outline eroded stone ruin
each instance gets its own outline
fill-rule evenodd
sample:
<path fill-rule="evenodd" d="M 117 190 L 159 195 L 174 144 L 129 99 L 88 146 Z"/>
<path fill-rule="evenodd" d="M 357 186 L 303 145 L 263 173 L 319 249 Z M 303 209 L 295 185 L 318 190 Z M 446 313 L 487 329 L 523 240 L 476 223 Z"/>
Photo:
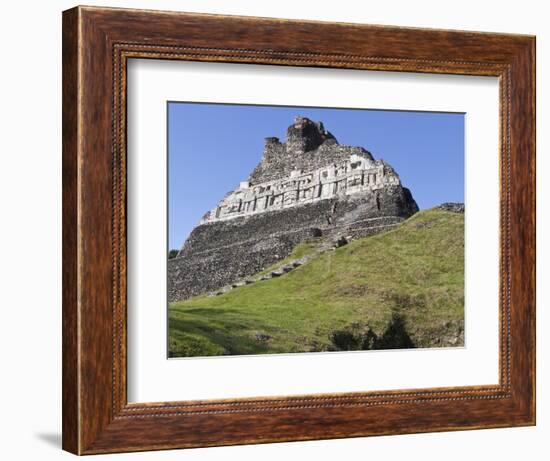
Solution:
<path fill-rule="evenodd" d="M 409 190 L 402 186 L 399 177 L 392 167 L 382 160 L 376 160 L 365 148 L 341 145 L 331 133 L 326 130 L 321 122 L 317 123 L 303 117 L 296 117 L 293 124 L 288 127 L 285 143 L 274 137 L 267 138 L 262 159 L 246 180 L 222 199 L 214 209 L 207 212 L 191 233 L 176 257 L 168 261 L 168 297 L 171 302 L 213 291 L 255 274 L 289 255 L 294 247 L 301 242 L 314 238 L 337 240 L 363 237 L 392 228 L 416 212 L 418 208 Z"/>

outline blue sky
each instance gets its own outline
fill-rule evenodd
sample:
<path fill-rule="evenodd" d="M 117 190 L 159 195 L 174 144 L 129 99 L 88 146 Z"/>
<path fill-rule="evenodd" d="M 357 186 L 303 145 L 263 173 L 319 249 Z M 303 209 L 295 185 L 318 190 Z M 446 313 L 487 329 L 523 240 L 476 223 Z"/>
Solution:
<path fill-rule="evenodd" d="M 371 152 L 375 159 L 383 159 L 395 168 L 404 186 L 410 189 L 420 208 L 426 209 L 447 201 L 464 202 L 464 114 L 450 113 L 418 112 L 346 109 L 210 104 L 170 102 L 168 106 L 168 176 L 169 248 L 180 248 L 191 231 L 205 213 L 216 205 L 226 193 L 234 189 L 240 181 L 245 180 L 261 158 L 265 137 L 276 136 L 284 141 L 286 130 L 297 114 L 322 122 L 341 144 L 363 147 Z"/>

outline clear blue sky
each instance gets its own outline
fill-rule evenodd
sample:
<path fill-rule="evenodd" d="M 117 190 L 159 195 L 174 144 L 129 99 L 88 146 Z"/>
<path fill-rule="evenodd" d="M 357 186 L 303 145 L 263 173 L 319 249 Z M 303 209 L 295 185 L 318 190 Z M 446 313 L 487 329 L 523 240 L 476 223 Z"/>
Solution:
<path fill-rule="evenodd" d="M 296 115 L 305 116 L 315 121 L 323 121 L 325 128 L 331 132 L 341 144 L 363 147 L 371 152 L 375 159 L 383 159 L 395 168 L 404 186 L 410 189 L 420 209 L 429 208 L 447 201 L 464 202 L 464 114 L 449 113 L 417 112 L 272 106 L 209 104 L 170 102 L 168 106 L 168 153 L 169 171 L 168 176 L 169 248 L 180 248 L 191 231 L 206 212 L 215 206 L 227 192 L 233 190 L 241 181 L 246 179 L 261 158 L 265 137 L 276 136 L 284 141 L 286 130 Z"/>

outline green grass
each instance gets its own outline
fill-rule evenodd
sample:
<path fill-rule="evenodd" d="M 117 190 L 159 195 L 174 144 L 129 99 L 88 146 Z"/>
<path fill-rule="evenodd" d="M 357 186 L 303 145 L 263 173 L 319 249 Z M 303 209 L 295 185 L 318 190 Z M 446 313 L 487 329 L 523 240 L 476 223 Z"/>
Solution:
<path fill-rule="evenodd" d="M 296 269 L 280 277 L 236 288 L 223 295 L 212 297 L 202 296 L 169 305 L 169 354 L 173 357 L 301 352 L 335 350 L 334 332 L 341 331 L 356 335 L 369 330 L 381 337 L 394 319 L 398 318 L 415 347 L 429 347 L 463 345 L 462 330 L 464 313 L 464 215 L 434 209 L 419 212 L 389 232 L 357 240 L 338 249 L 320 254 Z M 319 242 L 308 242 L 297 247 L 289 260 L 311 253 Z M 357 345 L 348 348 L 363 348 Z"/>

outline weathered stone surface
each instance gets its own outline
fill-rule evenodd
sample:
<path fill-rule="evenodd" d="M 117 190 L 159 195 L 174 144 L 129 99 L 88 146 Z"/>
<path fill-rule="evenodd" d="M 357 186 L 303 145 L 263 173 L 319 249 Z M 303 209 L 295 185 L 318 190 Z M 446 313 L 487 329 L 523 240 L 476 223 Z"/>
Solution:
<path fill-rule="evenodd" d="M 465 211 L 465 207 L 464 203 L 451 202 L 447 202 L 438 206 L 437 208 L 446 211 L 457 213 L 464 213 Z"/>
<path fill-rule="evenodd" d="M 321 124 L 315 124 L 307 119 L 299 118 L 288 130 L 286 143 L 282 144 L 275 138 L 268 138 L 262 159 L 247 181 L 242 181 L 237 189 L 227 194 L 214 209 L 204 215 L 201 224 L 274 211 L 299 206 L 310 203 L 362 193 L 369 193 L 376 198 L 377 192 L 391 185 L 400 186 L 399 178 L 391 166 L 381 160 L 375 160 L 364 148 L 339 145 L 334 137 L 326 131 L 321 132 Z"/>
<path fill-rule="evenodd" d="M 248 179 L 221 200 L 217 207 L 206 214 L 190 235 L 176 258 L 168 260 L 168 295 L 170 302 L 218 290 L 251 276 L 289 255 L 295 245 L 312 238 L 321 238 L 336 242 L 340 239 L 356 238 L 374 234 L 391 228 L 419 210 L 409 190 L 402 186 L 398 176 L 391 166 L 380 160 L 375 160 L 369 152 L 360 147 L 343 146 L 319 123 L 298 117 L 288 129 L 286 142 L 282 143 L 275 138 L 268 138 L 262 159 Z M 286 272 L 281 267 L 279 276 Z"/>

